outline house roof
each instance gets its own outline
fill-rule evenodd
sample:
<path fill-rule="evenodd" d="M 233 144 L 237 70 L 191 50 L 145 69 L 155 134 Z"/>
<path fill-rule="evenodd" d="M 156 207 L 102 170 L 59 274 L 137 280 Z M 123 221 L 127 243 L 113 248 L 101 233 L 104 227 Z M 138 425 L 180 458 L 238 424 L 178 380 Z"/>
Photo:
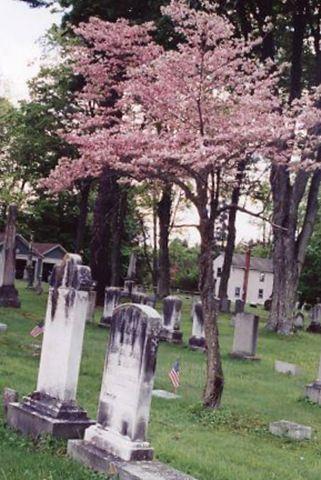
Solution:
<path fill-rule="evenodd" d="M 44 256 L 46 254 L 50 251 L 56 248 L 60 248 L 62 250 L 66 253 L 67 253 L 63 246 L 57 243 L 45 243 L 33 242 L 33 248 L 42 255 Z"/>
<path fill-rule="evenodd" d="M 50 251 L 56 249 L 54 248 L 59 248 L 64 251 L 62 252 L 68 253 L 65 249 L 61 244 L 57 243 L 45 243 L 33 242 L 32 247 L 33 253 L 37 256 L 43 257 L 44 256 Z M 21 234 L 17 234 L 17 238 L 18 236 L 24 244 L 25 243 L 29 247 L 29 243 Z M 5 236 L 4 232 L 0 232 L 0 243 L 1 245 L 4 241 L 4 236 Z"/>
<path fill-rule="evenodd" d="M 268 258 L 257 257 L 251 256 L 250 267 L 251 270 L 255 270 L 261 272 L 269 273 L 273 273 L 273 264 L 272 259 Z M 246 263 L 246 255 L 244 254 L 234 254 L 233 256 L 232 265 L 234 268 L 245 269 Z"/>

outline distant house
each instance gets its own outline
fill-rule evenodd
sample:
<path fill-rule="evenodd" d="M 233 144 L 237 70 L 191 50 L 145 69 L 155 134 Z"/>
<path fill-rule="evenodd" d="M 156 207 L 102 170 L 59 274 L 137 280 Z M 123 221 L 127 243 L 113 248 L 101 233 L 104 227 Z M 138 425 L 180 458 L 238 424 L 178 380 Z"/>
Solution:
<path fill-rule="evenodd" d="M 272 294 L 273 282 L 273 264 L 271 258 L 251 257 L 247 296 L 247 303 L 259 304 L 263 305 L 266 300 L 269 299 Z M 245 254 L 234 254 L 233 256 L 231 272 L 228 285 L 228 298 L 234 302 L 236 299 L 242 299 L 246 256 Z M 214 261 L 214 276 L 216 281 L 215 290 L 215 294 L 218 295 L 220 280 L 224 259 L 224 255 L 222 252 Z"/>
<path fill-rule="evenodd" d="M 54 266 L 61 261 L 67 252 L 63 246 L 57 243 L 42 243 L 34 242 L 32 246 L 32 259 L 34 267 L 34 271 L 42 271 L 42 281 L 48 281 L 48 278 Z M 18 234 L 16 236 L 16 279 L 22 279 L 23 277 L 29 254 L 29 243 L 22 235 Z M 0 233 L 0 260 L 1 258 L 1 254 L 3 247 L 4 237 L 4 233 Z"/>

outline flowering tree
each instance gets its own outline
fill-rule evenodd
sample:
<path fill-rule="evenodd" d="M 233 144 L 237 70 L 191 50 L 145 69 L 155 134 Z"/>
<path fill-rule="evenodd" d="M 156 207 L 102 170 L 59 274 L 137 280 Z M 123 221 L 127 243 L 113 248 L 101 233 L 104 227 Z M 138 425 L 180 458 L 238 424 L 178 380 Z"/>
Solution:
<path fill-rule="evenodd" d="M 81 25 L 77 31 L 86 39 L 86 45 L 74 52 L 75 67 L 85 78 L 86 84 L 79 98 L 92 101 L 93 109 L 89 112 L 73 118 L 73 130 L 68 136 L 68 140 L 74 142 L 81 152 L 81 158 L 72 164 L 64 159 L 52 174 L 48 184 L 54 189 L 62 189 L 75 179 L 89 175 L 99 175 L 106 164 L 129 178 L 162 180 L 179 186 L 196 208 L 199 216 L 199 230 L 201 241 L 201 252 L 199 266 L 199 280 L 207 346 L 207 377 L 204 395 L 204 406 L 219 407 L 224 384 L 219 344 L 217 317 L 217 305 L 214 295 L 213 259 L 215 243 L 215 226 L 222 210 L 220 199 L 226 190 L 234 187 L 240 162 L 246 160 L 246 176 L 251 179 L 255 174 L 254 153 L 267 155 L 273 151 L 275 160 L 282 160 L 282 148 L 288 129 L 275 93 L 279 75 L 272 72 L 270 63 L 260 64 L 250 55 L 254 44 L 235 38 L 233 27 L 206 2 L 204 11 L 195 11 L 183 0 L 177 0 L 163 10 L 170 17 L 182 41 L 177 50 L 165 52 L 153 43 L 148 32 L 152 25 L 131 26 L 124 20 L 112 24 L 93 19 L 86 25 Z"/>

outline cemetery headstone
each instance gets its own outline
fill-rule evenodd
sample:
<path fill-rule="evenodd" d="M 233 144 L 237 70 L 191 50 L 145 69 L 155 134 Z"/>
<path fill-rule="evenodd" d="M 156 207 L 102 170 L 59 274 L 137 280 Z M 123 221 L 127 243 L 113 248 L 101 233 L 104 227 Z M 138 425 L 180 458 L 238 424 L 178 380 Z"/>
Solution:
<path fill-rule="evenodd" d="M 84 440 L 81 444 L 83 452 L 87 450 L 87 455 L 92 454 L 100 464 L 104 463 L 105 454 L 114 455 L 126 461 L 141 460 L 151 460 L 153 456 L 153 450 L 146 438 L 154 379 L 159 333 L 162 325 L 161 318 L 157 311 L 145 305 L 125 304 L 118 307 L 113 314 L 101 389 L 98 413 L 97 424 L 87 429 Z M 79 442 L 70 442 L 68 448 L 70 455 L 74 450 L 74 446 L 79 447 Z"/>
<path fill-rule="evenodd" d="M 192 331 L 192 335 L 189 340 L 189 347 L 194 350 L 199 350 L 204 351 L 206 347 L 204 327 L 204 322 L 202 306 L 201 302 L 197 302 L 192 310 L 193 324 Z"/>
<path fill-rule="evenodd" d="M 301 374 L 301 370 L 300 367 L 294 364 L 277 360 L 275 362 L 275 370 L 276 372 L 294 376 Z"/>
<path fill-rule="evenodd" d="M 307 385 L 305 389 L 305 396 L 311 401 L 320 405 L 321 405 L 321 359 L 320 357 L 319 365 L 318 376 L 316 380 L 312 383 Z"/>
<path fill-rule="evenodd" d="M 90 268 L 82 265 L 81 256 L 67 254 L 62 264 L 54 267 L 50 287 L 45 320 L 44 331 L 37 385 L 36 391 L 26 397 L 19 403 L 10 403 L 8 407 L 8 424 L 13 428 L 33 437 L 37 437 L 42 434 L 49 434 L 56 437 L 71 438 L 82 438 L 85 429 L 94 423 L 87 418 L 86 411 L 77 406 L 76 396 L 86 318 L 88 295 L 92 285 Z"/>
<path fill-rule="evenodd" d="M 258 336 L 259 317 L 255 315 L 247 313 L 240 313 L 236 315 L 235 324 L 233 346 L 230 356 L 236 358 L 255 360 L 259 359 L 256 355 Z"/>
<path fill-rule="evenodd" d="M 112 316 L 115 309 L 119 303 L 121 296 L 121 288 L 117 287 L 106 287 L 105 292 L 105 299 L 104 306 L 103 315 L 100 321 L 99 326 L 105 328 L 109 326 L 111 321 Z"/>
<path fill-rule="evenodd" d="M 220 299 L 219 306 L 220 312 L 225 313 L 230 313 L 231 302 L 227 297 L 223 297 L 225 298 Z"/>
<path fill-rule="evenodd" d="M 20 308 L 21 304 L 19 299 L 18 292 L 14 286 L 15 276 L 16 236 L 16 231 L 17 209 L 16 205 L 10 205 L 9 207 L 2 253 L 1 254 L 1 263 L 0 286 L 0 306 L 5 307 Z"/>
<path fill-rule="evenodd" d="M 294 315 L 293 325 L 295 330 L 301 330 L 304 328 L 304 324 L 305 318 L 303 313 L 301 312 L 296 312 L 295 317 Z"/>
<path fill-rule="evenodd" d="M 163 299 L 163 327 L 160 334 L 160 340 L 172 343 L 178 344 L 182 343 L 183 334 L 180 329 L 181 322 L 181 318 L 182 302 L 180 298 L 176 296 L 168 296 Z"/>
<path fill-rule="evenodd" d="M 91 289 L 88 293 L 88 305 L 86 317 L 86 322 L 89 323 L 94 323 L 95 319 L 95 311 L 97 299 L 97 292 L 93 289 Z"/>
<path fill-rule="evenodd" d="M 321 303 L 318 303 L 312 307 L 310 311 L 310 320 L 311 320 L 310 324 L 306 330 L 310 333 L 321 333 Z"/>
<path fill-rule="evenodd" d="M 6 331 L 7 329 L 7 325 L 2 323 L 0 323 L 0 333 L 2 333 Z"/>
<path fill-rule="evenodd" d="M 233 327 L 235 326 L 235 319 L 237 314 L 239 313 L 243 313 L 245 308 L 245 303 L 243 300 L 239 299 L 238 298 L 235 302 L 234 307 L 234 311 L 232 316 L 231 317 L 230 325 Z"/>
<path fill-rule="evenodd" d="M 297 441 L 306 440 L 310 440 L 312 435 L 312 427 L 302 425 L 284 420 L 280 420 L 282 421 L 278 421 L 270 423 L 269 428 L 270 433 L 277 436 L 283 436 Z"/>

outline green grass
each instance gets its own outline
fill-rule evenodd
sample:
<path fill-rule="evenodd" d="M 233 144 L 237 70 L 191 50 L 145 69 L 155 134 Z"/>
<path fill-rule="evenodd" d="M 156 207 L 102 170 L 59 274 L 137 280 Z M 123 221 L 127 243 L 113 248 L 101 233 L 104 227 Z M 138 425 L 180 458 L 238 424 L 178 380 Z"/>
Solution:
<path fill-rule="evenodd" d="M 218 412 L 204 411 L 200 406 L 200 402 L 204 380 L 205 355 L 199 352 L 191 352 L 186 346 L 182 347 L 165 344 L 160 344 L 155 387 L 169 390 L 168 370 L 175 359 L 180 358 L 182 382 L 180 392 L 181 398 L 174 402 L 156 398 L 152 402 L 149 437 L 158 459 L 194 476 L 200 480 L 319 480 L 321 469 L 321 408 L 302 399 L 305 384 L 315 379 L 320 352 L 320 336 L 301 333 L 289 338 L 279 338 L 264 331 L 264 312 L 259 310 L 262 320 L 257 354 L 263 359 L 259 362 L 249 362 L 230 359 L 228 355 L 232 344 L 233 330 L 229 325 L 229 316 L 223 315 L 220 319 L 221 344 L 225 378 L 225 386 L 222 407 Z M 30 338 L 29 332 L 35 323 L 43 318 L 46 304 L 46 295 L 39 297 L 19 283 L 22 305 L 21 310 L 0 309 L 0 322 L 8 323 L 8 332 L 0 335 L 0 389 L 9 386 L 19 391 L 21 396 L 35 389 L 39 358 L 34 356 L 33 344 L 41 342 Z M 43 480 L 84 480 L 102 478 L 70 461 L 65 454 L 66 443 L 46 439 L 38 443 L 34 443 L 5 428 L 0 418 L 0 480 L 32 479 Z M 108 332 L 89 324 L 86 332 L 78 394 L 79 404 L 88 409 L 91 416 L 95 418 Z M 269 421 L 285 419 L 313 426 L 313 441 L 296 443 L 272 436 L 268 431 Z M 301 366 L 304 373 L 296 378 L 275 373 L 273 367 L 275 359 L 293 362 Z M 190 309 L 190 299 L 184 297 L 183 331 L 186 344 L 191 333 Z"/>

